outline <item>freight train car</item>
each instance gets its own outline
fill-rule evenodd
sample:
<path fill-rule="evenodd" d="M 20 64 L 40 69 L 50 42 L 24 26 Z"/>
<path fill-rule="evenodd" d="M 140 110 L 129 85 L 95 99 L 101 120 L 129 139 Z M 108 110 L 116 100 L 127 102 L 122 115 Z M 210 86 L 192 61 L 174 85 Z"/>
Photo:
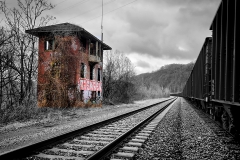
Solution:
<path fill-rule="evenodd" d="M 170 93 L 170 96 L 174 96 L 177 97 L 181 96 L 181 93 Z"/>
<path fill-rule="evenodd" d="M 212 39 L 211 37 L 207 37 L 205 40 L 205 41 L 198 57 L 196 61 L 192 71 L 184 88 L 182 94 L 182 96 L 196 99 L 197 100 L 204 101 L 208 102 L 211 92 L 211 70 L 210 65 L 211 67 L 211 62 L 210 57 L 211 59 L 211 53 Z"/>
<path fill-rule="evenodd" d="M 240 9 L 239 5 L 240 1 L 238 0 L 222 0 L 210 27 L 212 31 L 212 37 L 207 37 L 205 41 L 191 73 L 188 79 L 181 95 L 193 101 L 205 111 L 209 113 L 213 118 L 221 123 L 225 129 L 228 129 L 232 134 L 240 134 L 240 124 L 236 122 L 240 122 L 240 73 L 240 55 L 239 34 L 240 30 L 237 21 L 239 21 L 239 15 L 238 13 Z"/>

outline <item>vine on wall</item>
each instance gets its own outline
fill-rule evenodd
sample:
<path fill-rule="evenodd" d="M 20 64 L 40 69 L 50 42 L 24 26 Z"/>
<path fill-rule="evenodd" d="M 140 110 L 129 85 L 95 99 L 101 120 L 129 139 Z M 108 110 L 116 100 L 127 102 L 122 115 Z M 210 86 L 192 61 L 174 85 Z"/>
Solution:
<path fill-rule="evenodd" d="M 71 48 L 72 42 L 72 36 L 54 36 L 54 48 L 51 55 L 49 65 L 43 76 L 46 83 L 43 85 L 39 86 L 40 94 L 38 98 L 38 102 L 39 106 L 44 107 L 68 107 L 74 105 L 77 97 L 77 87 L 75 81 L 77 66 L 79 66 L 80 58 L 76 53 L 75 55 Z"/>

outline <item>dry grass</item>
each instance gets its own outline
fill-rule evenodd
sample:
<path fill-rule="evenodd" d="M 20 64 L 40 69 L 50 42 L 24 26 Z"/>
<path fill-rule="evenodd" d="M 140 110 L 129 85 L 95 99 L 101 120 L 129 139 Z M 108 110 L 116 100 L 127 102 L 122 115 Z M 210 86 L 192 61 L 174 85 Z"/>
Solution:
<path fill-rule="evenodd" d="M 4 125 L 7 124 L 14 122 L 22 122 L 27 121 L 32 119 L 36 120 L 40 120 L 44 119 L 48 120 L 53 119 L 62 119 L 63 117 L 70 116 L 80 107 L 61 107 L 57 108 L 51 107 L 37 107 L 37 103 L 36 100 L 27 100 L 29 101 L 24 101 L 21 105 L 7 106 L 1 106 L 0 111 L 0 124 Z"/>

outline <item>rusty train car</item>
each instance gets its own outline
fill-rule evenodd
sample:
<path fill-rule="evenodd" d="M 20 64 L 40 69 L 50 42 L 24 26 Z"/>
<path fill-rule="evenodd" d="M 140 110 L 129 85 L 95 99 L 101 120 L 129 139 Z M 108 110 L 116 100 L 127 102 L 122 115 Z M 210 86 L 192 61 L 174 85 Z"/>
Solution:
<path fill-rule="evenodd" d="M 198 106 L 211 115 L 211 117 L 220 122 L 224 128 L 230 131 L 231 133 L 239 135 L 240 131 L 240 121 L 240 72 L 240 54 L 239 35 L 240 29 L 238 24 L 240 7 L 239 6 L 240 0 L 222 0 L 217 11 L 210 27 L 212 31 L 212 37 L 207 37 L 205 41 L 192 71 L 180 96 L 184 97 L 194 102 Z"/>

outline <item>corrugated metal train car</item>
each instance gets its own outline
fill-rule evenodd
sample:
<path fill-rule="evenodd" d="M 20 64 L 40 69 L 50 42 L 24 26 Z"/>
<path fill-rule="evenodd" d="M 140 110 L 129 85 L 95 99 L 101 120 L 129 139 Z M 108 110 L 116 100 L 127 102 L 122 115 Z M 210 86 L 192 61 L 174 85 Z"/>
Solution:
<path fill-rule="evenodd" d="M 239 0 L 222 0 L 210 27 L 212 31 L 212 37 L 207 37 L 205 41 L 191 73 L 188 79 L 181 95 L 182 96 L 192 100 L 205 111 L 209 113 L 214 119 L 222 123 L 223 127 L 234 134 L 240 134 L 240 124 L 236 122 L 240 120 L 240 72 L 240 55 L 239 51 L 240 47 L 239 42 L 239 24 L 236 22 L 239 21 Z"/>

